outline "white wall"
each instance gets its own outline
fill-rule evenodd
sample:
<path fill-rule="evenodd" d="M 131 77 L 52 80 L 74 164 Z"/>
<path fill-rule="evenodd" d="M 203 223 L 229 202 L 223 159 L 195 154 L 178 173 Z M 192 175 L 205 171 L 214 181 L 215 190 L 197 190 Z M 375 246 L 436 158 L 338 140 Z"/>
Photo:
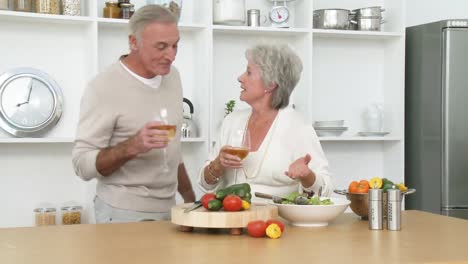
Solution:
<path fill-rule="evenodd" d="M 446 19 L 468 19 L 468 0 L 407 0 L 407 8 L 406 12 L 407 16 L 407 27 Z"/>

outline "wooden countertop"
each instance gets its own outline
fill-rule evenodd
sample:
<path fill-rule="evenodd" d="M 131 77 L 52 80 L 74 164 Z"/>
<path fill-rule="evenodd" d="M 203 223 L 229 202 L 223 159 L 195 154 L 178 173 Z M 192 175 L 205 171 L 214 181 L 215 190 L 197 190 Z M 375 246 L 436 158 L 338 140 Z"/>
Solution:
<path fill-rule="evenodd" d="M 217 263 L 221 264 L 232 263 L 279 263 L 283 264 L 320 263 L 405 263 L 430 262 L 435 263 L 468 262 L 468 221 L 454 218 L 416 211 L 404 211 L 402 218 L 402 231 L 368 231 L 368 222 L 360 220 L 353 214 L 344 214 L 328 227 L 314 228 L 303 228 L 287 226 L 281 239 L 253 238 L 245 234 L 238 236 L 232 236 L 223 231 L 217 230 L 197 229 L 192 233 L 179 232 L 176 226 L 169 222 L 145 222 L 137 223 L 14 228 L 0 229 L 0 264 L 32 263 L 37 264 L 68 263 L 92 264 L 115 263 Z"/>

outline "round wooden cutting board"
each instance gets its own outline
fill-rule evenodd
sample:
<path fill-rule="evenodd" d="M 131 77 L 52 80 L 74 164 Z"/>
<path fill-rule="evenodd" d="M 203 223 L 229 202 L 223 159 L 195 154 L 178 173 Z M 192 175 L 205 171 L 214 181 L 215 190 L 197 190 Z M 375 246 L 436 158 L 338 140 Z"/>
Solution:
<path fill-rule="evenodd" d="M 276 206 L 270 205 L 252 204 L 249 210 L 235 212 L 217 211 L 207 211 L 204 207 L 200 207 L 185 214 L 184 210 L 192 205 L 194 203 L 186 203 L 188 204 L 183 204 L 173 207 L 171 211 L 171 222 L 177 225 L 191 227 L 214 228 L 245 228 L 249 222 L 255 220 L 269 220 L 278 216 L 278 210 Z"/>

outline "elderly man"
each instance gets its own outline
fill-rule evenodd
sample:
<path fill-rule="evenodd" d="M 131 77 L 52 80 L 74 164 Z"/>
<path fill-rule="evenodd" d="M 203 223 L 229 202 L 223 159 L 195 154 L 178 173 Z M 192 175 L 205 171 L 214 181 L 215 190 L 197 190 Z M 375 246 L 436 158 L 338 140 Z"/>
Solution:
<path fill-rule="evenodd" d="M 179 40 L 179 32 L 177 26 L 177 18 L 166 9 L 156 5 L 148 5 L 136 11 L 129 23 L 131 33 L 129 37 L 130 54 L 125 55 L 90 82 L 82 98 L 80 116 L 73 153 L 73 164 L 76 174 L 85 181 L 97 178 L 96 196 L 94 200 L 96 223 L 129 222 L 148 220 L 162 220 L 170 218 L 170 209 L 175 203 L 176 190 L 180 193 L 185 202 L 194 202 L 195 196 L 181 157 L 180 133 L 176 132 L 175 138 L 171 140 L 171 133 L 162 129 L 163 122 L 180 127 L 182 120 L 182 91 L 179 73 L 172 64 L 176 56 Z"/>

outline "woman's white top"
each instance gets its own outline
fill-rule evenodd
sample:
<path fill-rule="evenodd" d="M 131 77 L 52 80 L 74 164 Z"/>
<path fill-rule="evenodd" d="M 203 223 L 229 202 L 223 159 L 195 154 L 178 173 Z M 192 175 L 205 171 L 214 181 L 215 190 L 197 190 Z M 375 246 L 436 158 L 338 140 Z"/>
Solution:
<path fill-rule="evenodd" d="M 228 115 L 223 121 L 216 144 L 208 160 L 200 170 L 198 184 L 203 192 L 212 192 L 216 190 L 233 184 L 245 182 L 250 183 L 253 201 L 262 201 L 255 199 L 254 192 L 259 192 L 282 196 L 297 191 L 313 191 L 317 193 L 322 185 L 322 196 L 330 196 L 333 188 L 331 177 L 328 168 L 328 162 L 324 154 L 319 140 L 311 124 L 306 123 L 302 117 L 292 108 L 288 107 L 279 111 L 266 136 L 257 151 L 249 153 L 243 161 L 244 169 L 237 169 L 237 177 L 235 169 L 226 168 L 218 183 L 209 185 L 204 178 L 204 167 L 217 157 L 221 148 L 226 145 L 230 145 L 230 140 L 234 132 L 239 129 L 245 129 L 251 114 L 251 110 L 247 109 L 234 112 Z M 289 165 L 299 158 L 303 157 L 309 153 L 312 158 L 308 167 L 316 174 L 316 182 L 310 188 L 303 188 L 298 180 L 294 180 L 285 175 Z"/>

